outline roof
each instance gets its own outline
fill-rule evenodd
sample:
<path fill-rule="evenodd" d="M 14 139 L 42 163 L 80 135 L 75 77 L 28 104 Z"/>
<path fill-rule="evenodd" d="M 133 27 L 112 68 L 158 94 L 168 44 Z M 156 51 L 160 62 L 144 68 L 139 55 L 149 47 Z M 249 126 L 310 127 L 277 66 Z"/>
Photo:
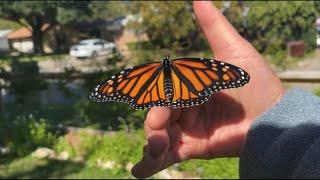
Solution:
<path fill-rule="evenodd" d="M 32 36 L 32 30 L 28 29 L 30 28 L 24 27 L 22 28 L 15 30 L 17 31 L 10 32 L 7 36 L 8 39 L 18 39 L 31 38 Z M 42 31 L 46 31 L 48 29 L 49 25 L 50 24 L 44 24 L 42 28 L 41 27 Z"/>
<path fill-rule="evenodd" d="M 5 36 L 13 30 L 10 29 L 3 29 L 5 30 L 0 30 L 0 38 L 3 37 L 7 37 Z"/>

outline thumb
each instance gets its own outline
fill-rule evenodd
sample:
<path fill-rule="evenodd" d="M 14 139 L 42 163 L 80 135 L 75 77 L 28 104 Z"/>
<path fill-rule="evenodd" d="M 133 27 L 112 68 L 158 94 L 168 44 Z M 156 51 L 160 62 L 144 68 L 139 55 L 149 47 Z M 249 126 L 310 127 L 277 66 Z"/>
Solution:
<path fill-rule="evenodd" d="M 236 43 L 244 45 L 249 43 L 244 39 L 242 38 L 234 28 L 216 7 L 209 1 L 194 1 L 193 4 L 194 11 L 198 21 L 209 43 L 211 48 L 214 52 L 216 56 L 223 52 L 226 48 Z"/>

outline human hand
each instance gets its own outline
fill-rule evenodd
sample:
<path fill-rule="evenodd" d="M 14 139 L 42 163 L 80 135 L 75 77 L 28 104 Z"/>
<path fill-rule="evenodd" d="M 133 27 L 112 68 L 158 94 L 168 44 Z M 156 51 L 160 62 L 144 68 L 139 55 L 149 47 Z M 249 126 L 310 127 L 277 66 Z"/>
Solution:
<path fill-rule="evenodd" d="M 144 154 L 142 160 L 133 167 L 132 172 L 133 175 L 140 178 L 148 177 L 176 163 L 193 158 L 210 159 L 220 157 L 226 157 L 239 156 L 243 147 L 249 127 L 256 118 L 275 104 L 284 93 L 284 90 L 280 81 L 257 51 L 246 40 L 241 37 L 227 20 L 211 2 L 207 1 L 194 1 L 193 7 L 198 21 L 208 41 L 216 59 L 224 61 L 242 68 L 248 72 L 250 76 L 250 82 L 243 87 L 234 89 L 227 89 L 217 93 L 213 94 L 208 102 L 199 106 L 181 109 L 171 109 L 167 107 L 155 107 L 150 110 L 145 121 L 145 131 L 148 139 L 148 143 L 144 148 Z"/>

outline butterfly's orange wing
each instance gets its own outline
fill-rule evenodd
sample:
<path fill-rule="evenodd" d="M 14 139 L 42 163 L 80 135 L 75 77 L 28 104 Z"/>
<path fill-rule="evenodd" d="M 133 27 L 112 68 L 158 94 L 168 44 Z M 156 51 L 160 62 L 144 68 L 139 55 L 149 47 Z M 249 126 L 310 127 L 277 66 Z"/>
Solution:
<path fill-rule="evenodd" d="M 160 63 L 153 63 L 141 65 L 130 69 L 125 70 L 112 77 L 108 80 L 97 86 L 90 95 L 91 99 L 97 102 L 114 101 L 125 102 L 134 108 L 139 109 L 149 108 L 155 106 L 171 106 L 175 108 L 192 106 L 201 104 L 209 99 L 209 98 L 213 93 L 224 89 L 240 87 L 249 82 L 250 77 L 244 70 L 236 66 L 212 59 L 194 58 L 183 58 L 171 60 L 171 76 L 164 76 L 163 65 Z M 173 95 L 171 102 L 167 100 L 164 88 L 164 77 L 171 78 Z"/>
<path fill-rule="evenodd" d="M 154 106 L 166 106 L 169 104 L 167 103 L 164 88 L 164 76 L 161 63 L 150 63 L 148 64 L 140 65 L 133 68 L 127 69 L 113 76 L 96 87 L 89 96 L 91 100 L 98 102 L 115 101 L 128 103 L 132 107 L 136 109 L 141 109 L 148 108 Z"/>
<path fill-rule="evenodd" d="M 250 78 L 248 74 L 242 69 L 236 66 L 226 63 L 212 59 L 196 58 L 183 58 L 179 59 L 172 60 L 172 65 L 171 72 L 173 87 L 173 96 L 172 107 L 186 107 L 200 104 L 208 100 L 211 95 L 212 94 L 223 89 L 234 88 L 242 86 L 248 82 Z"/>

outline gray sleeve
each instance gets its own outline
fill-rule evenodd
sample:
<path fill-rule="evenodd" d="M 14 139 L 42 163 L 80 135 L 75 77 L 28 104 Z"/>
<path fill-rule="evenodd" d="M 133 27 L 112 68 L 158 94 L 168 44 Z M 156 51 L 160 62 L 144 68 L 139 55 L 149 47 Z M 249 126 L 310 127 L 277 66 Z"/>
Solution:
<path fill-rule="evenodd" d="M 249 130 L 243 152 L 240 157 L 240 178 L 320 178 L 320 98 L 308 92 L 298 89 L 291 89 L 284 95 L 276 105 L 256 119 Z"/>

